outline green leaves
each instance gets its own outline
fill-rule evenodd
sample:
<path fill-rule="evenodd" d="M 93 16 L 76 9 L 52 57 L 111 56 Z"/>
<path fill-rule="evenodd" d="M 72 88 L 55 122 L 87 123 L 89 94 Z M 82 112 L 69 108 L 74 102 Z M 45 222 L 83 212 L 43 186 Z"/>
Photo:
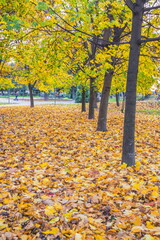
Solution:
<path fill-rule="evenodd" d="M 41 10 L 47 10 L 48 8 L 48 7 L 47 3 L 43 2 L 39 2 L 37 6 L 38 9 Z"/>
<path fill-rule="evenodd" d="M 7 1 L 5 0 L 0 0 L 0 3 L 6 6 L 7 5 Z"/>
<path fill-rule="evenodd" d="M 95 2 L 90 2 L 88 5 L 88 10 L 87 8 L 86 13 L 90 13 L 89 14 L 93 13 L 95 6 Z"/>
<path fill-rule="evenodd" d="M 52 10 L 50 7 L 49 12 L 51 15 L 55 13 L 53 10 L 53 8 Z"/>
<path fill-rule="evenodd" d="M 38 23 L 34 21 L 35 22 L 32 22 L 33 27 L 37 27 L 38 25 Z"/>
<path fill-rule="evenodd" d="M 11 30 L 15 29 L 16 30 L 20 30 L 21 26 L 18 22 L 12 22 L 7 26 L 7 30 Z"/>
<path fill-rule="evenodd" d="M 76 19 L 77 18 L 73 17 L 69 20 L 71 21 L 75 21 Z"/>
<path fill-rule="evenodd" d="M 23 25 L 23 21 L 19 19 L 14 16 L 3 15 L 5 16 L 2 17 L 3 21 L 7 23 L 7 27 L 6 28 L 7 30 L 11 30 L 15 29 L 16 30 L 20 30 L 21 26 L 22 23 Z"/>

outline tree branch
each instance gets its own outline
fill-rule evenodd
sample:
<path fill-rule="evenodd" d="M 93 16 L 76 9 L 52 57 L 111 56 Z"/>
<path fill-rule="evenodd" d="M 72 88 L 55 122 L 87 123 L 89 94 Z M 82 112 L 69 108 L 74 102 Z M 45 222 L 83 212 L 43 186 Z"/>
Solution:
<path fill-rule="evenodd" d="M 89 42 L 101 47 L 107 47 L 109 45 L 117 45 L 130 44 L 130 42 L 113 42 L 107 41 L 103 39 L 100 39 L 99 37 L 98 42 L 90 39 L 87 39 Z M 56 24 L 56 25 L 65 31 L 73 35 L 77 35 L 74 33 L 73 34 L 73 30 L 69 30 L 63 27 L 57 23 Z M 82 36 L 78 36 L 83 40 L 84 40 Z M 91 34 L 92 38 L 93 38 L 93 37 Z M 78 29 L 77 31 L 79 31 Z"/>
<path fill-rule="evenodd" d="M 129 9 L 134 12 L 134 5 L 132 1 L 130 0 L 125 0 L 125 2 Z"/>
<path fill-rule="evenodd" d="M 106 47 L 110 45 L 117 45 L 130 44 L 130 40 L 129 42 L 113 42 L 115 41 L 112 42 L 101 39 L 100 38 L 98 43 L 96 43 L 96 44 L 102 47 Z"/>
<path fill-rule="evenodd" d="M 75 31 L 81 32 L 82 33 L 88 36 L 92 37 L 92 35 L 82 31 L 78 29 L 70 24 L 62 17 L 54 10 L 50 7 L 49 9 L 53 11 L 62 21 L 72 28 L 76 30 Z"/>
<path fill-rule="evenodd" d="M 73 35 L 75 35 L 75 33 L 74 33 L 70 30 L 67 29 L 63 27 L 57 23 L 56 24 L 56 25 L 65 31 Z"/>
<path fill-rule="evenodd" d="M 151 56 L 144 54 L 140 54 L 140 56 L 142 56 L 154 59 L 160 59 L 160 57 L 152 56 Z"/>
<path fill-rule="evenodd" d="M 121 39 L 131 34 L 131 31 L 130 31 L 126 33 L 120 37 Z"/>
<path fill-rule="evenodd" d="M 36 79 L 32 85 L 34 87 L 36 85 L 37 81 Z"/>
<path fill-rule="evenodd" d="M 156 10 L 154 9 L 159 9 L 160 7 L 160 5 L 158 6 L 148 8 L 144 8 L 144 12 L 147 11 Z"/>
<path fill-rule="evenodd" d="M 152 27 L 158 30 L 160 29 L 159 27 L 156 27 L 151 23 L 145 20 L 143 21 L 147 23 L 147 26 L 148 24 L 151 28 Z"/>
<path fill-rule="evenodd" d="M 138 43 L 139 44 L 153 41 L 160 41 L 160 36 L 156 38 L 150 38 L 142 40 L 139 40 Z"/>

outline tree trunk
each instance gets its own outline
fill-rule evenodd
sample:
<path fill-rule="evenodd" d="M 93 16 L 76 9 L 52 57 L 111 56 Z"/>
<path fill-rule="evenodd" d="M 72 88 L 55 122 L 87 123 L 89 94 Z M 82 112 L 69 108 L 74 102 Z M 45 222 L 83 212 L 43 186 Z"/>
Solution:
<path fill-rule="evenodd" d="M 29 83 L 28 85 L 30 97 L 30 107 L 34 107 L 34 103 L 33 94 L 33 90 L 32 92 L 33 88 L 32 84 Z"/>
<path fill-rule="evenodd" d="M 119 93 L 116 93 L 116 104 L 119 108 L 120 105 L 119 100 Z"/>
<path fill-rule="evenodd" d="M 88 119 L 94 119 L 94 106 L 95 92 L 94 94 L 95 90 L 95 86 L 94 85 L 95 79 L 94 77 L 90 77 L 90 93 L 89 104 L 89 108 Z M 91 44 L 91 54 L 89 53 L 90 62 L 89 64 L 92 68 L 93 64 L 91 61 L 95 59 L 95 56 L 97 48 L 97 44 L 95 44 L 99 41 L 98 40 L 97 36 L 93 36 L 93 42 Z"/>
<path fill-rule="evenodd" d="M 44 93 L 44 99 L 46 102 L 49 98 L 49 93 L 45 92 Z"/>
<path fill-rule="evenodd" d="M 140 49 L 140 45 L 138 42 L 141 38 L 141 32 L 143 16 L 144 1 L 140 0 L 136 0 L 136 4 L 133 4 L 134 10 L 133 9 L 132 28 L 132 32 L 130 46 L 130 50 L 129 61 L 127 78 L 126 95 L 125 115 L 124 122 L 123 144 L 122 155 L 122 163 L 126 163 L 129 166 L 135 165 L 135 139 L 134 141 L 135 135 L 135 124 L 136 102 L 136 94 L 137 78 L 139 61 Z"/>
<path fill-rule="evenodd" d="M 106 123 L 107 119 L 107 113 L 109 97 L 111 85 L 112 78 L 113 74 L 113 70 L 109 69 L 111 70 L 107 70 L 109 71 L 105 73 L 104 82 L 102 93 L 100 105 L 99 112 L 97 127 L 97 131 L 103 131 L 103 132 L 107 131 Z"/>
<path fill-rule="evenodd" d="M 122 103 L 121 112 L 124 113 L 125 105 L 125 93 L 123 91 L 123 96 Z"/>
<path fill-rule="evenodd" d="M 71 94 L 70 98 L 71 96 L 71 99 L 75 99 L 76 95 L 76 87 L 72 86 L 70 90 Z"/>
<path fill-rule="evenodd" d="M 95 94 L 94 91 L 95 93 L 94 88 L 95 88 L 94 85 L 94 81 L 95 79 L 94 78 L 90 78 L 90 91 L 89 106 L 89 110 L 88 119 L 94 119 L 94 102 Z"/>
<path fill-rule="evenodd" d="M 86 112 L 86 92 L 84 87 L 82 87 L 82 112 Z"/>
<path fill-rule="evenodd" d="M 94 108 L 98 109 L 96 108 L 98 108 L 97 99 L 97 91 L 94 91 L 95 96 L 94 97 Z"/>
<path fill-rule="evenodd" d="M 112 57 L 112 63 L 113 69 L 108 69 L 106 73 L 105 72 L 103 87 L 101 99 L 99 113 L 98 121 L 97 126 L 97 131 L 107 131 L 107 126 L 106 128 L 107 122 L 107 116 L 109 97 L 110 91 L 112 79 L 114 71 L 114 65 L 116 61 L 116 57 Z M 126 26 L 122 27 L 124 28 L 114 27 L 114 32 L 113 41 L 118 43 L 119 42 L 120 42 L 122 32 L 123 32 Z M 104 34 L 103 38 L 105 41 L 109 41 L 110 36 L 111 38 L 112 32 L 110 28 L 106 29 L 108 28 L 104 29 Z M 109 15 L 110 20 L 113 20 L 113 16 L 111 15 Z"/>

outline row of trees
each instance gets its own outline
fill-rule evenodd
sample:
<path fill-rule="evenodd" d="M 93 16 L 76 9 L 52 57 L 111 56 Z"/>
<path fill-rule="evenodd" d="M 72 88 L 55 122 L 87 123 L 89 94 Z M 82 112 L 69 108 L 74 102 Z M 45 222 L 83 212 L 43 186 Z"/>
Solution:
<path fill-rule="evenodd" d="M 158 40 L 160 39 L 157 35 L 158 29 L 158 14 L 159 8 L 157 1 L 149 0 L 126 0 L 122 1 L 118 0 L 112 0 L 108 1 L 100 0 L 68 0 L 64 2 L 61 0 L 46 0 L 41 2 L 37 0 L 15 1 L 9 1 L 3 0 L 1 9 L 2 23 L 1 27 L 2 37 L 1 70 L 1 81 L 11 84 L 11 76 L 18 83 L 24 84 L 28 85 L 31 99 L 31 106 L 34 106 L 33 101 L 32 91 L 34 87 L 46 91 L 57 87 L 66 89 L 76 85 L 81 85 L 82 93 L 82 111 L 85 111 L 85 97 L 88 86 L 90 90 L 89 111 L 88 118 L 93 120 L 96 95 L 97 91 L 102 91 L 97 128 L 98 131 L 107 131 L 107 119 L 108 103 L 111 87 L 113 93 L 126 92 L 126 103 L 125 112 L 122 162 L 124 162 L 128 165 L 135 165 L 135 159 L 134 141 L 135 125 L 136 97 L 137 90 L 142 93 L 148 91 L 155 81 L 158 74 Z M 9 60 L 13 62 L 13 68 L 8 64 Z"/>

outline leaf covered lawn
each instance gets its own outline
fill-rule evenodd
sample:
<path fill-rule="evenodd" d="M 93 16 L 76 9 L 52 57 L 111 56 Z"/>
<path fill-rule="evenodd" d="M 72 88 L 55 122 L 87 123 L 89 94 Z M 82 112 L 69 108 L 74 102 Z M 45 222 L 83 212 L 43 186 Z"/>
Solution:
<path fill-rule="evenodd" d="M 88 120 L 86 112 L 82 114 L 78 105 L 68 106 L 37 106 L 33 109 L 26 107 L 4 107 L 0 109 L 1 114 L 0 125 L 1 137 L 0 170 L 0 240 L 7 240 L 52 240 L 64 240 L 68 239 L 83 240 L 103 240 L 107 239 L 118 240 L 142 239 L 147 240 L 158 240 L 160 235 L 160 217 L 159 210 L 160 206 L 159 189 L 160 184 L 159 177 L 159 162 L 160 158 L 159 145 L 159 116 L 137 113 L 136 144 L 136 155 L 137 162 L 136 166 L 128 168 L 124 165 L 120 165 L 121 159 L 121 153 L 123 118 L 123 114 L 111 105 L 108 123 L 108 133 L 95 132 L 97 120 Z"/>

